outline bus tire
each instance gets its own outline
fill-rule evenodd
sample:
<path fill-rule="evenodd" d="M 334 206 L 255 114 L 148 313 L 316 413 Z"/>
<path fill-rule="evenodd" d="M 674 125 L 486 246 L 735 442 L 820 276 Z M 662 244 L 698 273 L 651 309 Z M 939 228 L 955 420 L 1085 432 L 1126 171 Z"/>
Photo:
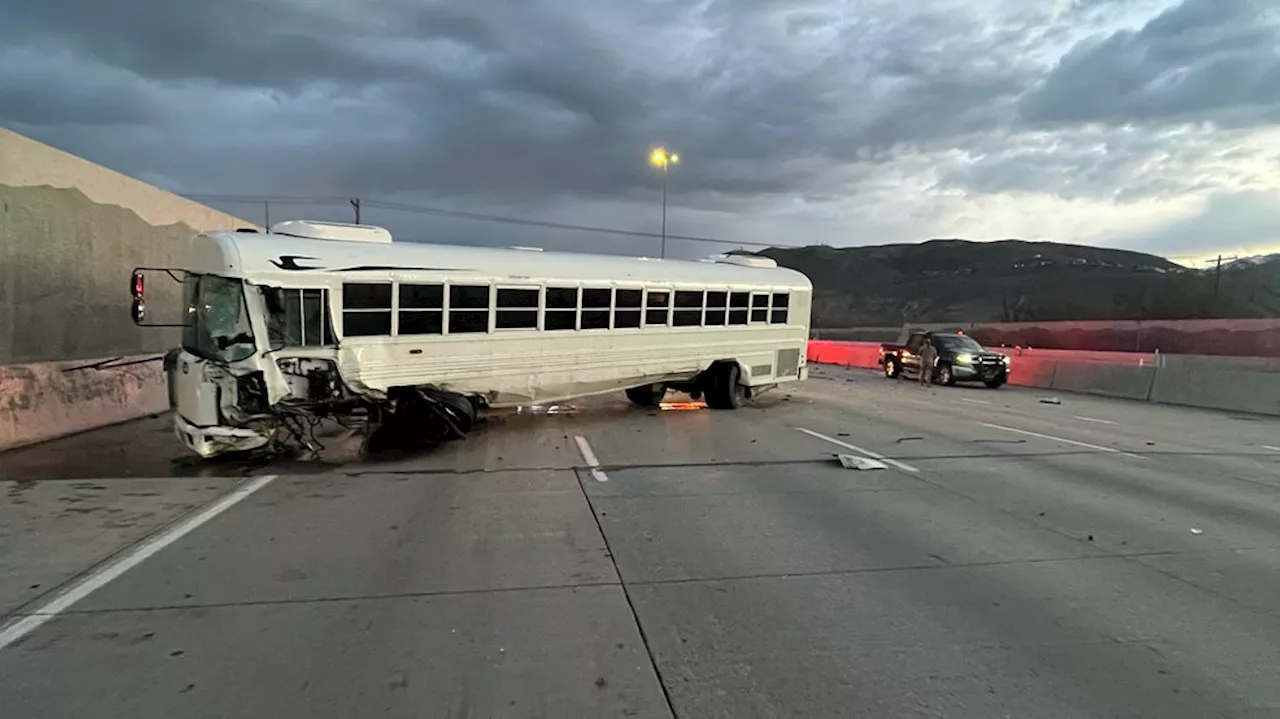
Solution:
<path fill-rule="evenodd" d="M 733 361 L 714 365 L 709 372 L 709 381 L 705 391 L 706 402 L 708 407 L 712 409 L 727 410 L 737 409 L 745 402 L 747 395 L 747 389 L 740 383 L 741 375 L 738 365 Z"/>
<path fill-rule="evenodd" d="M 649 384 L 638 387 L 626 389 L 626 395 L 631 402 L 638 407 L 645 408 L 653 408 L 658 407 L 667 392 L 667 386 L 660 384 Z"/>

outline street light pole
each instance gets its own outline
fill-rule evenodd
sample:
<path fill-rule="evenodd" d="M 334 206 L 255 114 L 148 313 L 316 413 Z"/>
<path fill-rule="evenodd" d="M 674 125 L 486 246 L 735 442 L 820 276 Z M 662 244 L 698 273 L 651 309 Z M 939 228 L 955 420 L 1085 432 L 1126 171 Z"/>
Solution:
<path fill-rule="evenodd" d="M 662 193 L 662 221 L 660 258 L 665 259 L 666 231 L 667 198 L 668 178 L 668 171 L 665 163 L 662 169 L 663 176 Z"/>
<path fill-rule="evenodd" d="M 665 259 L 667 201 L 668 187 L 668 166 L 679 163 L 679 156 L 663 147 L 657 147 L 650 154 L 650 164 L 662 170 L 662 224 L 660 257 Z"/>

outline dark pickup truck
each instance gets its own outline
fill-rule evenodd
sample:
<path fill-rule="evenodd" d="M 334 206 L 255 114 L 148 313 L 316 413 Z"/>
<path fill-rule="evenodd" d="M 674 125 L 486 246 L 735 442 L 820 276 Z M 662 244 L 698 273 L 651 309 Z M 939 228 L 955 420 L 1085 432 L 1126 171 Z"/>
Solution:
<path fill-rule="evenodd" d="M 960 333 L 933 333 L 932 341 L 938 355 L 933 369 L 934 380 L 941 384 L 951 386 L 957 382 L 980 381 L 990 388 L 998 388 L 1007 382 L 1010 360 L 1007 355 L 987 350 L 970 337 Z M 925 339 L 925 333 L 912 333 L 905 344 L 882 344 L 879 362 L 884 369 L 886 377 L 896 378 L 904 374 L 917 377 L 920 369 L 919 353 Z"/>

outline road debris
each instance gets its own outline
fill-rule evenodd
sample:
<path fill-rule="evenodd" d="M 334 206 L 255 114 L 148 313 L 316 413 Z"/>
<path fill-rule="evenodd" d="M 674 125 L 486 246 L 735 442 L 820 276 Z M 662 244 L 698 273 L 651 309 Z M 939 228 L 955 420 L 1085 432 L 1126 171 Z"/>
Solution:
<path fill-rule="evenodd" d="M 895 440 L 895 443 L 900 443 L 908 441 L 923 441 L 924 437 L 914 436 L 910 436 L 908 437 L 901 437 Z"/>
<path fill-rule="evenodd" d="M 1039 402 L 1044 404 L 1057 405 L 1061 405 L 1062 403 L 1059 397 L 1043 397 L 1039 398 Z"/>
<path fill-rule="evenodd" d="M 844 468 L 863 471 L 868 470 L 887 469 L 887 464 L 878 460 L 851 454 L 836 454 L 835 456 Z"/>
<path fill-rule="evenodd" d="M 1191 528 L 1190 531 L 1192 534 L 1199 535 L 1203 533 L 1203 530 L 1198 528 Z"/>

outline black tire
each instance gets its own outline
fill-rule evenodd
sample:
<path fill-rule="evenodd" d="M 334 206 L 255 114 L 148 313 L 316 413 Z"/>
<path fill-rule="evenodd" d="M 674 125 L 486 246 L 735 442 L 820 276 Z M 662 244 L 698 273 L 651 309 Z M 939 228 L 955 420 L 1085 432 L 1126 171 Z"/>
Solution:
<path fill-rule="evenodd" d="M 653 408 L 658 406 L 667 393 L 667 386 L 659 384 L 650 384 L 632 388 L 626 390 L 626 395 L 631 402 L 638 407 L 645 408 Z"/>
<path fill-rule="evenodd" d="M 477 411 L 474 403 L 468 398 L 461 395 L 442 393 L 434 397 L 443 407 L 446 413 L 462 433 L 469 433 L 474 427 L 477 416 Z"/>
<path fill-rule="evenodd" d="M 901 367 L 897 361 L 898 360 L 891 359 L 886 361 L 885 366 L 885 377 L 892 379 L 898 379 L 901 375 Z"/>
<path fill-rule="evenodd" d="M 737 409 L 743 405 L 747 396 L 746 388 L 740 382 L 740 369 L 736 363 L 725 363 L 714 366 L 709 372 L 709 382 L 705 393 L 707 406 L 712 409 L 725 410 Z"/>
<path fill-rule="evenodd" d="M 939 384 L 946 386 L 954 386 L 956 382 L 951 366 L 947 364 L 941 364 L 937 370 L 937 379 Z"/>

